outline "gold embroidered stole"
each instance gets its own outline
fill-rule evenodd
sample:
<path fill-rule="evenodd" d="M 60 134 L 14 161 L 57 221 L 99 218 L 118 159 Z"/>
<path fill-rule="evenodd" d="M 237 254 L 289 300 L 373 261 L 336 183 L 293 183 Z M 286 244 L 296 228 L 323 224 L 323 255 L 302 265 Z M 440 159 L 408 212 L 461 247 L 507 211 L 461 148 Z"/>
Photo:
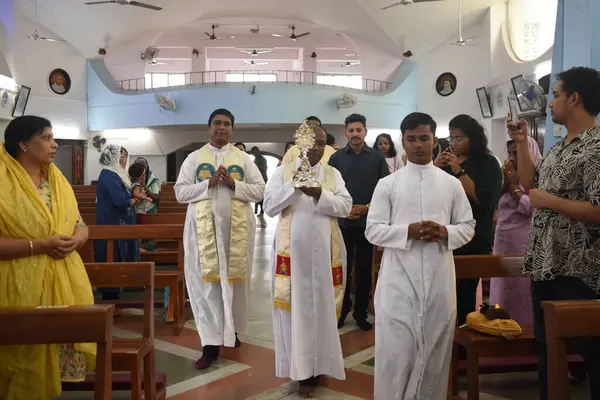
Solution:
<path fill-rule="evenodd" d="M 291 271 L 292 267 L 291 258 L 291 222 L 295 206 L 291 205 L 282 211 L 279 224 L 280 224 L 277 239 L 277 257 L 276 274 L 274 296 L 274 307 L 285 310 L 291 311 Z M 340 317 L 344 294 L 344 290 L 342 256 L 342 239 L 339 231 L 337 218 L 331 217 L 331 246 L 332 282 L 334 289 L 334 293 L 337 317 Z M 335 187 L 336 180 L 333 168 L 329 166 L 323 166 L 324 170 L 324 180 L 321 185 L 323 190 L 333 192 Z M 283 167 L 284 182 L 289 181 L 293 176 L 296 170 L 296 163 L 290 163 Z M 307 253 L 306 257 L 310 259 L 311 255 Z M 301 262 L 301 260 L 296 259 L 296 262 Z"/>
<path fill-rule="evenodd" d="M 195 210 L 196 230 L 203 282 L 220 282 L 220 275 L 219 258 L 217 248 L 218 244 L 215 233 L 215 225 L 212 214 L 212 202 L 210 198 L 197 202 Z M 227 274 L 229 283 L 246 282 L 248 261 L 248 220 L 245 202 L 231 198 L 230 242 Z M 216 158 L 209 145 L 205 145 L 199 152 L 198 159 L 198 166 L 196 170 L 196 181 L 200 182 L 210 179 L 216 171 Z M 223 163 L 229 173 L 234 180 L 243 181 L 245 160 L 243 154 L 240 150 L 229 144 L 229 152 L 225 155 Z"/>

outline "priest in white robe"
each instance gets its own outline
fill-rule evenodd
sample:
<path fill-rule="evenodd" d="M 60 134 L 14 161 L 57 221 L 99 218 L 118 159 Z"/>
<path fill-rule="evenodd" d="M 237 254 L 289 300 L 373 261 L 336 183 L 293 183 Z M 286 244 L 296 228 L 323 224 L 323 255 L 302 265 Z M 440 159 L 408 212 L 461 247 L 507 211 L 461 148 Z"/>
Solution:
<path fill-rule="evenodd" d="M 220 109 L 212 113 L 209 120 L 210 143 L 189 155 L 183 163 L 174 189 L 177 200 L 188 205 L 184 230 L 185 270 L 186 284 L 195 321 L 203 347 L 203 355 L 196 363 L 196 369 L 206 369 L 218 358 L 220 346 L 239 347 L 238 333 L 247 333 L 248 280 L 251 276 L 256 225 L 251 203 L 262 201 L 265 185 L 260 172 L 250 157 L 230 143 L 235 118 L 228 110 Z"/>
<path fill-rule="evenodd" d="M 264 201 L 265 213 L 270 217 L 280 216 L 272 258 L 271 291 L 273 302 L 273 315 L 276 365 L 276 377 L 295 379 L 301 383 L 299 392 L 302 397 L 309 397 L 323 374 L 340 380 L 345 379 L 344 364 L 337 325 L 344 297 L 346 252 L 337 218 L 345 218 L 351 213 L 352 199 L 339 172 L 335 169 L 319 162 L 323 156 L 326 144 L 326 134 L 320 126 L 313 125 L 315 144 L 308 153 L 310 167 L 321 187 L 295 189 L 293 178 L 300 164 L 300 159 L 280 167 L 275 172 L 268 183 Z"/>
<path fill-rule="evenodd" d="M 407 166 L 380 181 L 374 193 L 367 219 L 366 238 L 374 245 L 384 247 L 384 252 L 374 299 L 376 312 L 375 349 L 375 400 L 437 400 L 446 398 L 448 376 L 456 317 L 456 299 L 453 251 L 468 243 L 473 237 L 475 224 L 469 202 L 459 180 L 432 165 L 433 150 L 437 143 L 435 136 L 436 123 L 428 114 L 412 113 L 405 118 L 401 125 L 403 144 L 407 154 Z"/>

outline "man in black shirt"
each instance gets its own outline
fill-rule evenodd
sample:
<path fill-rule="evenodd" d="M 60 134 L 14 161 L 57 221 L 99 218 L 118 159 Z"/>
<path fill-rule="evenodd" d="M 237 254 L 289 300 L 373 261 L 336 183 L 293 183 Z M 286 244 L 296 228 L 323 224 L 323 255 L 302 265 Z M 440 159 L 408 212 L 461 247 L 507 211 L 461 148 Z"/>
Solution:
<path fill-rule="evenodd" d="M 367 133 L 366 119 L 363 115 L 352 114 L 345 119 L 346 130 L 345 134 L 349 143 L 330 157 L 329 165 L 339 170 L 346 184 L 347 189 L 353 199 L 353 205 L 351 213 L 347 219 L 340 219 L 340 224 L 347 252 L 347 283 L 351 280 L 353 261 L 356 261 L 354 266 L 355 296 L 354 318 L 361 329 L 366 331 L 372 329 L 372 325 L 367 320 L 367 313 L 371 281 L 372 245 L 365 239 L 366 218 L 373 193 L 379 180 L 389 174 L 389 170 L 383 154 L 366 145 L 365 138 Z M 353 303 L 350 298 L 350 286 L 346 285 L 344 301 L 338 327 L 342 327 Z"/>

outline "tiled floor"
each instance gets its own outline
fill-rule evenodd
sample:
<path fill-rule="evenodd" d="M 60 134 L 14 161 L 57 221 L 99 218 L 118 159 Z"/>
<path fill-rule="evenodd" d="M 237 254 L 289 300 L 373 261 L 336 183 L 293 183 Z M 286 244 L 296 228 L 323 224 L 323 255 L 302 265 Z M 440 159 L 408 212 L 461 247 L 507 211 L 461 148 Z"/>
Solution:
<path fill-rule="evenodd" d="M 276 220 L 258 219 L 255 258 L 250 285 L 249 334 L 239 337 L 244 344 L 238 349 L 222 348 L 220 360 L 207 370 L 199 371 L 194 369 L 194 361 L 201 356 L 201 344 L 193 320 L 189 320 L 180 336 L 172 336 L 171 327 L 157 319 L 156 326 L 157 370 L 166 373 L 168 382 L 167 397 L 174 400 L 210 399 L 229 400 L 247 399 L 262 400 L 297 399 L 297 384 L 284 379 L 276 379 L 274 371 L 274 349 L 269 288 L 270 258 Z M 339 331 L 344 355 L 347 378 L 344 382 L 326 378 L 322 387 L 315 392 L 315 399 L 331 400 L 338 399 L 373 399 L 374 351 L 374 333 L 360 331 L 349 316 L 346 325 Z M 537 398 L 536 373 L 487 375 L 481 378 L 481 400 L 493 400 L 516 399 L 531 400 Z M 139 333 L 140 319 L 139 310 L 128 310 L 126 314 L 117 318 L 115 334 L 123 336 Z M 92 399 L 91 394 L 69 393 L 60 397 L 66 399 Z M 573 400 L 584 399 L 584 384 L 573 388 Z M 128 393 L 115 393 L 113 399 L 128 399 Z M 461 389 L 466 384 L 461 381 Z"/>

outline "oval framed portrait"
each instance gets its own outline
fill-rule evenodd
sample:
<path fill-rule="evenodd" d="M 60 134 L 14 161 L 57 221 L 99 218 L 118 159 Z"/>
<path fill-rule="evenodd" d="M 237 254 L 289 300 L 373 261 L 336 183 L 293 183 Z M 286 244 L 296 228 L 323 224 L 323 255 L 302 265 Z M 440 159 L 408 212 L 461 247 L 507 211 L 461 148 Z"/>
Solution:
<path fill-rule="evenodd" d="M 70 90 L 71 86 L 71 79 L 69 75 L 65 70 L 59 68 L 53 70 L 48 77 L 48 86 L 51 91 L 55 94 L 59 95 L 63 95 L 67 94 Z"/>
<path fill-rule="evenodd" d="M 455 91 L 457 86 L 457 80 L 454 74 L 449 72 L 445 72 L 440 75 L 437 79 L 435 85 L 436 91 L 440 96 L 445 97 L 452 95 Z"/>

